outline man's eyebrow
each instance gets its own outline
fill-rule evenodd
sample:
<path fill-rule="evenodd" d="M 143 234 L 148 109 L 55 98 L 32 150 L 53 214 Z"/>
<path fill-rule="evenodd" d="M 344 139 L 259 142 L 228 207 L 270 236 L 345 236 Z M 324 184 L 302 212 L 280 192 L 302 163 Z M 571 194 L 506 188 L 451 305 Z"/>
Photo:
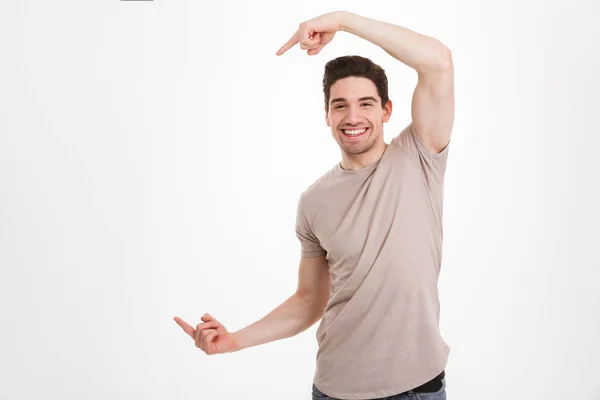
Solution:
<path fill-rule="evenodd" d="M 366 96 L 368 97 L 362 97 L 358 99 L 358 101 L 362 101 L 369 100 L 376 102 L 377 102 L 377 99 L 371 96 Z M 335 103 L 336 102 L 345 102 L 348 100 L 344 98 L 336 98 L 332 100 L 331 99 L 331 104 Z"/>

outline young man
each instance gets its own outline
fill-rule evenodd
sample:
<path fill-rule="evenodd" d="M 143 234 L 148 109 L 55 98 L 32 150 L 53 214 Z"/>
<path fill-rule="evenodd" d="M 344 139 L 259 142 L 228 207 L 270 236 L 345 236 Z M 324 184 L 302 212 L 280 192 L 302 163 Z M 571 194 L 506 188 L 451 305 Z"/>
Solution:
<path fill-rule="evenodd" d="M 412 122 L 387 144 L 383 136 L 383 125 L 391 117 L 392 103 L 388 97 L 387 78 L 382 68 L 360 55 L 340 57 L 326 63 L 323 81 L 326 121 L 341 150 L 341 160 L 301 194 L 296 215 L 296 234 L 302 246 L 297 292 L 262 319 L 237 332 L 229 333 L 223 325 L 206 313 L 195 329 L 177 317 L 176 322 L 195 340 L 195 344 L 207 354 L 230 352 L 296 335 L 321 320 L 317 333 L 318 349 L 312 396 L 316 399 L 446 399 L 445 369 L 450 350 L 439 332 L 440 308 L 437 287 L 441 264 L 443 231 L 442 224 L 443 187 L 449 143 L 454 119 L 453 63 L 450 51 L 439 41 L 401 27 L 346 12 L 332 12 L 302 23 L 296 33 L 276 54 L 281 55 L 297 44 L 310 55 L 315 55 L 341 31 L 350 32 L 379 46 L 395 58 L 418 71 L 418 82 L 412 99 Z"/>

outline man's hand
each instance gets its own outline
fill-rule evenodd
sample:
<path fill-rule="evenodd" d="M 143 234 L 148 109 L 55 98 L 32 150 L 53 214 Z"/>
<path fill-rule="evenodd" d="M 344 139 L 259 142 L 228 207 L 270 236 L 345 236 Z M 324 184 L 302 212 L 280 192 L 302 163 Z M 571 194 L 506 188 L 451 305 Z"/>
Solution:
<path fill-rule="evenodd" d="M 178 317 L 174 317 L 175 322 L 195 341 L 195 345 L 208 355 L 231 352 L 236 350 L 238 345 L 232 336 L 222 324 L 208 314 L 204 314 L 200 319 L 204 322 L 197 325 L 195 329 L 184 321 Z"/>
<path fill-rule="evenodd" d="M 295 34 L 277 51 L 276 55 L 280 56 L 299 42 L 301 49 L 306 50 L 308 55 L 315 55 L 319 53 L 323 47 L 329 43 L 333 39 L 335 35 L 341 28 L 341 21 L 343 14 L 340 10 L 322 15 L 301 23 Z"/>

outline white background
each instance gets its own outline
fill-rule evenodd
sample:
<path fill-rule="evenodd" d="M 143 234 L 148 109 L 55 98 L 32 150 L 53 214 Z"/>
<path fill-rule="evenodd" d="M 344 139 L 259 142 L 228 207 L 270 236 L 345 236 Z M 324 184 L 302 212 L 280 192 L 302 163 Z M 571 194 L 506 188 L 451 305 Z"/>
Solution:
<path fill-rule="evenodd" d="M 314 367 L 317 324 L 298 336 L 231 354 L 205 356 L 173 321 L 175 314 L 194 324 L 208 311 L 233 332 L 263 317 L 296 290 L 299 247 L 293 227 L 299 193 L 341 159 L 340 152 L 325 123 L 321 82 L 325 62 L 340 55 L 358 54 L 372 58 L 387 71 L 395 113 L 385 127 L 386 142 L 408 123 L 416 73 L 373 44 L 343 32 L 318 55 L 311 58 L 297 46 L 279 58 L 274 54 L 303 21 L 332 10 L 344 10 L 403 26 L 439 39 L 452 50 L 456 73 L 456 118 L 446 179 L 444 259 L 440 281 L 442 335 L 452 349 L 446 375 L 448 399 L 600 399 L 600 343 L 599 180 L 600 4 L 596 1 L 353 1 L 303 2 L 157 0 L 146 2 L 40 0 L 3 2 L 0 11 L 0 399 L 309 399 Z"/>

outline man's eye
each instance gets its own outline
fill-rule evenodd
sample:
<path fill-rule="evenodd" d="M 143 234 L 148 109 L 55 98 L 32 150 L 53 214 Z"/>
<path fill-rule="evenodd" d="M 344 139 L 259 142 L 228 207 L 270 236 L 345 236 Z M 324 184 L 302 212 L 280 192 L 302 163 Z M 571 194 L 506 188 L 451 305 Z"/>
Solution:
<path fill-rule="evenodd" d="M 373 104 L 369 103 L 363 103 L 363 105 L 371 106 Z"/>
<path fill-rule="evenodd" d="M 344 107 L 343 105 L 339 105 L 333 108 L 338 109 Z"/>

